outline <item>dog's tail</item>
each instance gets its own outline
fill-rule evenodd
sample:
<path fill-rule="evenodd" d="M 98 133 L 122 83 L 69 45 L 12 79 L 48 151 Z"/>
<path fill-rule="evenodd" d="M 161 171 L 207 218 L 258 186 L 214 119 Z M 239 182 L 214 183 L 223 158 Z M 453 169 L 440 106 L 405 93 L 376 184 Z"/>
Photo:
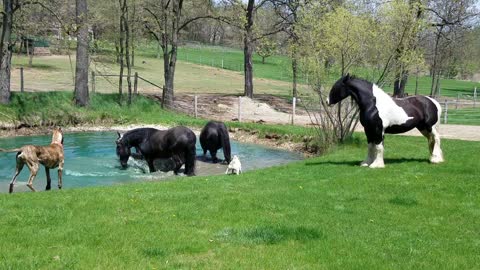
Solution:
<path fill-rule="evenodd" d="M 220 137 L 224 156 L 228 164 L 231 160 L 231 149 L 228 131 L 224 123 L 223 126 L 223 127 L 219 129 L 220 133 Z"/>
<path fill-rule="evenodd" d="M 10 149 L 6 149 L 0 148 L 0 152 L 19 152 L 23 150 L 20 148 Z"/>

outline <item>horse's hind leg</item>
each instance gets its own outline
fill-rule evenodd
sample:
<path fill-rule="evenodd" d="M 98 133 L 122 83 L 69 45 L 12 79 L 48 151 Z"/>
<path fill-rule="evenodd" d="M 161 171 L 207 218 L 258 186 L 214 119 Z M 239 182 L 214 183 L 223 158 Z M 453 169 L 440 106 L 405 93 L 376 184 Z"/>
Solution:
<path fill-rule="evenodd" d="M 51 188 L 51 181 L 50 172 L 49 168 L 45 167 L 46 177 L 47 181 L 46 190 L 50 190 Z"/>
<path fill-rule="evenodd" d="M 217 163 L 219 161 L 216 155 L 217 154 L 217 150 L 210 149 L 209 151 L 212 158 L 212 161 L 213 163 Z"/>
<path fill-rule="evenodd" d="M 179 172 L 183 164 L 183 162 L 181 158 L 179 156 L 175 155 L 171 157 L 173 158 L 172 159 L 175 165 L 174 170 L 174 174 L 177 175 L 178 175 Z"/>
<path fill-rule="evenodd" d="M 13 188 L 15 183 L 18 176 L 22 170 L 24 166 L 24 162 L 20 160 L 17 159 L 16 170 L 14 175 L 10 183 L 9 189 L 9 193 L 11 193 L 13 192 Z"/>
<path fill-rule="evenodd" d="M 185 174 L 188 176 L 194 176 L 195 174 L 195 166 L 196 152 L 194 144 L 193 146 L 186 150 L 184 154 L 185 156 Z"/>
<path fill-rule="evenodd" d="M 420 131 L 428 140 L 430 155 L 430 162 L 433 163 L 440 163 L 444 161 L 443 155 L 442 151 L 440 147 L 440 136 L 435 126 L 433 126 L 431 130 L 432 131 L 424 130 L 420 130 Z"/>
<path fill-rule="evenodd" d="M 27 162 L 27 166 L 29 167 L 30 171 L 30 176 L 28 180 L 27 187 L 29 187 L 33 192 L 37 191 L 33 188 L 33 181 L 36 176 L 38 172 L 39 166 L 37 163 L 31 162 Z"/>

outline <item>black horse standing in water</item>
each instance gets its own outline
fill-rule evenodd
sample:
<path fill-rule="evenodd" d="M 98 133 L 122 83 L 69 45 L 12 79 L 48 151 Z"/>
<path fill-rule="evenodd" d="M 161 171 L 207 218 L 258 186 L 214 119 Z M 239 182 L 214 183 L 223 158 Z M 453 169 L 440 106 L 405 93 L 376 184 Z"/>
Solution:
<path fill-rule="evenodd" d="M 429 97 L 423 96 L 414 96 L 403 98 L 392 98 L 376 85 L 364 80 L 352 77 L 347 74 L 336 82 L 331 89 L 327 103 L 331 105 L 335 104 L 349 96 L 353 98 L 359 106 L 360 112 L 360 121 L 364 128 L 368 143 L 368 156 L 360 165 L 372 168 L 380 168 L 384 167 L 384 161 L 383 156 L 384 148 L 383 144 L 384 140 L 384 134 L 389 133 L 394 134 L 406 132 L 416 127 L 428 140 L 431 157 L 430 158 L 430 163 L 439 163 L 444 161 L 442 151 L 440 147 L 440 136 L 437 130 L 441 117 L 441 108 L 439 103 L 435 100 Z"/>
<path fill-rule="evenodd" d="M 116 142 L 117 146 L 116 151 L 120 159 L 120 162 L 123 168 L 127 168 L 127 161 L 132 154 L 130 149 L 133 147 L 137 149 L 146 161 L 149 167 L 150 172 L 155 172 L 154 159 L 159 158 L 171 158 L 175 164 L 174 173 L 178 173 L 183 164 L 185 164 L 185 174 L 189 176 L 194 175 L 196 154 L 196 136 L 191 130 L 183 126 L 179 126 L 166 130 L 159 130 L 152 128 L 140 128 L 131 130 L 122 135 L 119 133 L 119 137 Z"/>
<path fill-rule="evenodd" d="M 225 159 L 228 164 L 231 160 L 231 150 L 229 136 L 227 128 L 223 122 L 210 121 L 206 125 L 202 130 L 200 136 L 200 143 L 205 156 L 208 149 L 212 158 L 213 162 L 218 162 L 216 155 L 217 151 L 222 147 Z"/>

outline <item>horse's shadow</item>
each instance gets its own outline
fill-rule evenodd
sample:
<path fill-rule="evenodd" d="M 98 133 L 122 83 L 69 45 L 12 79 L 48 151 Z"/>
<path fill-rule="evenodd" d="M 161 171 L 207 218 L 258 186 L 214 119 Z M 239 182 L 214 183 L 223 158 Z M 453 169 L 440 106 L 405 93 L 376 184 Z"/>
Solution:
<path fill-rule="evenodd" d="M 351 167 L 355 167 L 360 166 L 361 161 L 363 160 L 349 160 L 347 161 L 322 161 L 308 162 L 304 165 L 308 166 L 327 165 L 335 165 Z M 425 163 L 429 163 L 428 159 L 416 158 L 388 158 L 383 160 L 386 165 L 391 164 L 412 163 L 412 162 Z"/>

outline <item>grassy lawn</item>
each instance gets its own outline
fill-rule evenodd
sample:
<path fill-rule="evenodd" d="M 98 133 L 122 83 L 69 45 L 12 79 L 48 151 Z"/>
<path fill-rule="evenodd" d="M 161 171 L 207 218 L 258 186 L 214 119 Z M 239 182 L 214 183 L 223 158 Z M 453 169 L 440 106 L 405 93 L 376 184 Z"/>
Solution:
<path fill-rule="evenodd" d="M 180 178 L 170 181 L 33 193 L 0 194 L 0 269 L 205 269 L 476 269 L 480 268 L 480 187 L 477 182 L 480 171 L 477 160 L 480 143 L 450 140 L 442 140 L 446 163 L 439 165 L 428 164 L 425 138 L 386 136 L 386 168 L 374 170 L 357 166 L 366 153 L 366 143 L 362 135 L 359 143 L 340 146 L 331 154 L 280 167 L 248 172 L 239 176 L 219 176 Z M 63 181 L 68 188 L 68 177 Z M 42 174 L 39 181 L 45 181 Z"/>

